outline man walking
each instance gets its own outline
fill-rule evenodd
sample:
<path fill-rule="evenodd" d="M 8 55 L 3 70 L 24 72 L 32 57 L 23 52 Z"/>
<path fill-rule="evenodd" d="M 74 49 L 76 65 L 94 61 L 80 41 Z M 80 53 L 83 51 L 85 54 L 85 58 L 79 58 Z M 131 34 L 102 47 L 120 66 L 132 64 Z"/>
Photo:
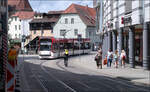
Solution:
<path fill-rule="evenodd" d="M 65 49 L 64 56 L 64 64 L 66 68 L 68 65 L 68 49 Z"/>

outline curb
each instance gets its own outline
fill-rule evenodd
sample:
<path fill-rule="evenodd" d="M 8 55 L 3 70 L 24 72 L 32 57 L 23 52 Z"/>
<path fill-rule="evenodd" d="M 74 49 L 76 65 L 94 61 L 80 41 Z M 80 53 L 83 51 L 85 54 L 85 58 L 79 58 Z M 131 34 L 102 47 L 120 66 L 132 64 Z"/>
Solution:
<path fill-rule="evenodd" d="M 114 78 L 116 78 L 122 80 L 129 81 L 133 83 L 141 85 L 150 86 L 150 82 L 149 84 L 147 83 L 138 82 L 133 80 L 130 80 L 126 78 L 120 77 L 122 76 L 117 76 L 110 74 L 99 71 L 95 71 L 102 74 L 105 76 L 108 76 Z M 72 61 L 77 63 L 73 63 L 81 67 L 87 68 L 91 70 L 95 70 L 94 71 L 97 69 L 90 68 L 84 65 L 82 67 L 82 64 L 79 64 L 77 60 L 77 62 L 75 61 Z M 149 78 L 149 80 L 150 80 L 150 79 Z"/>

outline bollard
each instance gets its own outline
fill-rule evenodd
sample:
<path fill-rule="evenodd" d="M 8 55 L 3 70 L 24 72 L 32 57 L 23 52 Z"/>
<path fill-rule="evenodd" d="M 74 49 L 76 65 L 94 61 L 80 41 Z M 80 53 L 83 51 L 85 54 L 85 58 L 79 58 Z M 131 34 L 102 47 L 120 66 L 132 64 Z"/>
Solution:
<path fill-rule="evenodd" d="M 7 86 L 6 85 L 7 91 L 8 92 L 14 92 L 15 86 L 15 70 L 16 66 L 17 54 L 17 50 L 13 48 L 14 49 L 10 49 L 8 53 L 8 57 L 7 68 L 7 75 L 6 84 Z"/>

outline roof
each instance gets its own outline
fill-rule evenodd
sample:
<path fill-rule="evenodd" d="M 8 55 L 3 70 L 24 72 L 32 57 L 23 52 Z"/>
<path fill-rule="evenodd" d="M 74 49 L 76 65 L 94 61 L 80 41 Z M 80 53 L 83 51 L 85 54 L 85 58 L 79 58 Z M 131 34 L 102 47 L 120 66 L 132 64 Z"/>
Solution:
<path fill-rule="evenodd" d="M 48 14 L 61 14 L 65 11 L 49 11 Z"/>
<path fill-rule="evenodd" d="M 33 11 L 28 1 L 29 0 L 8 0 L 8 5 L 14 7 L 15 7 L 16 10 L 21 11 Z"/>
<path fill-rule="evenodd" d="M 57 22 L 59 18 L 55 18 L 57 17 L 53 18 L 48 18 L 38 19 L 34 19 L 29 23 L 39 23 L 37 22 L 41 23 L 41 22 L 45 23 L 48 22 L 46 23 L 51 22 Z"/>
<path fill-rule="evenodd" d="M 34 12 L 24 11 L 19 11 L 17 12 L 11 16 L 16 16 L 20 18 L 21 19 L 30 19 L 34 17 Z"/>
<path fill-rule="evenodd" d="M 64 14 L 70 14 L 74 13 L 79 15 L 81 19 L 86 25 L 91 26 L 95 26 L 95 24 L 96 10 L 93 8 L 91 8 L 87 6 L 83 6 L 75 4 L 71 4 L 64 12 Z"/>

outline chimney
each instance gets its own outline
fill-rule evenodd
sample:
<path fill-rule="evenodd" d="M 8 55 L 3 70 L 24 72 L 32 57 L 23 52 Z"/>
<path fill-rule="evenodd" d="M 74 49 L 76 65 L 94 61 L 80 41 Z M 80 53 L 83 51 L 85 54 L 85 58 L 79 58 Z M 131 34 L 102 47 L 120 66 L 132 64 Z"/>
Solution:
<path fill-rule="evenodd" d="M 88 10 L 88 5 L 86 5 L 86 9 Z"/>

